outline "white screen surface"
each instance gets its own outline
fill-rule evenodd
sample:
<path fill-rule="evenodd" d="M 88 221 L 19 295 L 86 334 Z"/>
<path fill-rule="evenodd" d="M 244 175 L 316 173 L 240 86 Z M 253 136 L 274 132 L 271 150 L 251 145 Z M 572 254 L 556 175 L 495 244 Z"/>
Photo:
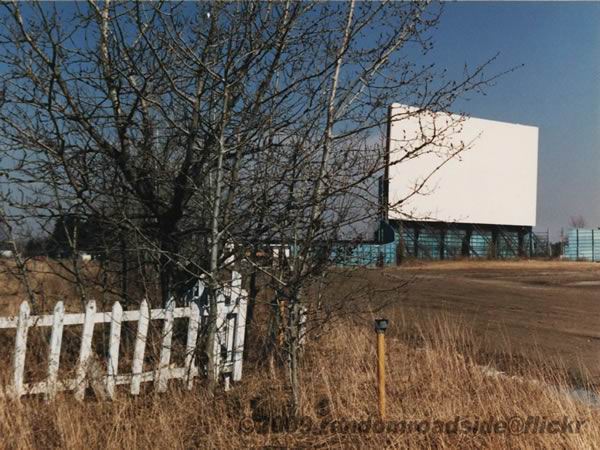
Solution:
<path fill-rule="evenodd" d="M 509 225 L 534 226 L 536 222 L 538 135 L 537 127 L 473 118 L 467 118 L 460 120 L 460 116 L 430 112 L 415 114 L 413 108 L 395 104 L 391 110 L 390 140 L 389 197 L 391 205 L 404 201 L 389 211 L 389 218 L 452 222 Z M 448 157 L 464 147 L 453 158 Z"/>

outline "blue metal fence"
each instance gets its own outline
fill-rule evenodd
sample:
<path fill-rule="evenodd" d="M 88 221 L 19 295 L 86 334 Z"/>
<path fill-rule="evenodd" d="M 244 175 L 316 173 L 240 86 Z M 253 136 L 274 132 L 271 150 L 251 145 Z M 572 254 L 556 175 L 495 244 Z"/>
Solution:
<path fill-rule="evenodd" d="M 491 230 L 474 227 L 470 232 L 470 238 L 467 240 L 467 230 L 458 228 L 443 229 L 423 226 L 418 228 L 397 226 L 382 223 L 379 233 L 379 242 L 345 243 L 338 243 L 333 246 L 331 253 L 331 261 L 339 267 L 360 266 L 387 266 L 396 265 L 403 257 L 435 260 L 460 258 L 464 254 L 474 258 L 498 258 L 507 259 L 521 257 L 549 257 L 549 242 L 547 234 L 525 233 L 521 235 L 521 243 L 518 231 L 499 228 L 495 236 Z M 592 246 L 584 243 L 589 233 L 581 232 L 581 238 L 579 259 L 586 257 L 585 249 Z M 600 258 L 600 230 L 596 230 L 596 237 L 596 259 Z"/>
<path fill-rule="evenodd" d="M 346 244 L 339 244 L 335 246 L 332 252 L 332 259 L 339 267 L 358 266 L 385 266 L 396 265 L 397 242 L 393 242 L 384 244 L 368 243 L 362 243 L 354 245 Z"/>
<path fill-rule="evenodd" d="M 600 261 L 600 229 L 589 229 L 577 228 L 575 229 L 570 229 L 567 233 L 567 238 L 564 249 L 564 257 L 571 260 L 577 260 Z"/>
<path fill-rule="evenodd" d="M 397 231 L 387 223 L 381 222 L 377 232 L 378 242 L 366 242 L 353 244 L 341 243 L 334 245 L 332 252 L 332 259 L 337 266 L 345 267 L 352 266 L 385 266 L 396 265 L 398 245 L 399 240 Z"/>

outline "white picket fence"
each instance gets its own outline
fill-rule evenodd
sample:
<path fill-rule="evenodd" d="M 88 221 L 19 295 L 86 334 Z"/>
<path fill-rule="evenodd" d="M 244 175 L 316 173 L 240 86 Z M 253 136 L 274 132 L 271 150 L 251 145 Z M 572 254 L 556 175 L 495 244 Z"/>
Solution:
<path fill-rule="evenodd" d="M 146 300 L 141 301 L 140 310 L 124 311 L 119 302 L 114 303 L 111 312 L 98 312 L 95 301 L 88 301 L 84 313 L 65 313 L 63 302 L 57 302 L 52 315 L 31 315 L 29 303 L 23 302 L 20 306 L 19 315 L 11 317 L 0 317 L 0 329 L 16 328 L 13 362 L 12 384 L 3 389 L 3 393 L 17 399 L 26 394 L 44 394 L 50 400 L 60 391 L 74 391 L 77 399 L 83 400 L 87 388 L 91 383 L 90 368 L 95 357 L 92 350 L 93 331 L 96 324 L 110 323 L 108 350 L 106 361 L 106 373 L 100 375 L 107 396 L 112 399 L 116 395 L 116 385 L 130 385 L 130 394 L 137 395 L 143 382 L 153 382 L 155 391 L 164 392 L 170 379 L 182 379 L 189 390 L 193 387 L 194 380 L 200 373 L 194 357 L 200 328 L 205 324 L 209 313 L 203 294 L 204 284 L 199 280 L 184 305 L 177 308 L 175 300 L 171 299 L 164 309 L 150 309 Z M 241 377 L 246 315 L 247 295 L 241 287 L 241 275 L 233 271 L 231 285 L 217 296 L 217 337 L 214 343 L 214 356 L 216 363 L 216 375 L 224 380 L 225 389 L 229 389 L 230 381 L 239 381 Z M 48 351 L 47 379 L 40 382 L 28 383 L 24 380 L 28 330 L 34 327 L 52 327 Z M 74 378 L 59 381 L 61 348 L 64 326 L 83 325 L 80 344 L 79 356 Z M 138 322 L 131 373 L 119 374 L 119 362 L 122 322 Z M 144 361 L 149 325 L 152 320 L 163 320 L 159 363 L 153 369 L 144 371 Z M 188 324 L 183 367 L 174 367 L 171 363 L 174 319 L 188 319 Z"/>

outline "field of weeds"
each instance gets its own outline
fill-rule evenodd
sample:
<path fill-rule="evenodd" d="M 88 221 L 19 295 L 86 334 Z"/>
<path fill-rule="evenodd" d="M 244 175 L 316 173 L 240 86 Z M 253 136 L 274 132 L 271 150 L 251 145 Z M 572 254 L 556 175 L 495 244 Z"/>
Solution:
<path fill-rule="evenodd" d="M 310 344 L 302 370 L 304 406 L 300 417 L 286 421 L 281 419 L 287 415 L 287 397 L 283 374 L 248 364 L 244 379 L 229 392 L 213 395 L 201 385 L 189 392 L 174 384 L 167 393 L 132 398 L 123 392 L 113 402 L 88 400 L 80 403 L 67 394 L 48 404 L 32 398 L 16 403 L 4 399 L 0 411 L 0 429 L 3 445 L 8 448 L 246 448 L 267 446 L 317 448 L 593 448 L 600 438 L 599 414 L 597 410 L 543 384 L 531 382 L 526 379 L 542 380 L 550 386 L 568 386 L 569 381 L 563 374 L 532 368 L 519 379 L 489 376 L 463 350 L 469 347 L 469 337 L 465 330 L 452 330 L 441 322 L 431 325 L 438 338 L 435 342 L 423 338 L 419 345 L 397 339 L 388 340 L 388 418 L 382 426 L 377 422 L 376 373 L 373 331 L 367 327 L 341 324 L 330 330 L 318 341 Z M 452 427 L 457 420 L 458 429 Z"/>
<path fill-rule="evenodd" d="M 76 401 L 71 394 L 60 394 L 55 401 L 47 403 L 41 398 L 29 397 L 16 402 L 6 398 L 0 399 L 0 433 L 4 448 L 265 448 L 589 448 L 594 448 L 600 440 L 599 409 L 566 393 L 575 386 L 572 373 L 556 364 L 546 365 L 517 355 L 503 354 L 503 358 L 481 358 L 489 354 L 466 321 L 455 320 L 441 312 L 437 315 L 401 317 L 400 304 L 386 301 L 377 313 L 394 318 L 387 333 L 387 415 L 385 423 L 379 421 L 377 408 L 375 334 L 372 325 L 373 314 L 366 308 L 359 313 L 359 304 L 366 301 L 362 294 L 379 295 L 371 285 L 361 294 L 356 288 L 352 299 L 333 285 L 328 288 L 341 303 L 324 297 L 338 313 L 335 320 L 326 321 L 307 343 L 301 370 L 302 408 L 300 415 L 291 417 L 285 372 L 276 365 L 267 364 L 261 351 L 264 329 L 260 321 L 261 307 L 255 311 L 256 322 L 249 330 L 248 351 L 243 380 L 227 392 L 212 392 L 201 382 L 188 392 L 176 381 L 171 381 L 167 392 L 162 394 L 150 392 L 134 398 L 121 389 L 114 401 L 99 401 L 90 396 L 83 402 Z M 3 351 L 2 379 L 8 380 L 10 363 Z M 45 352 L 46 338 L 40 337 L 35 344 L 39 355 Z M 577 387 L 592 388 L 583 375 L 577 381 Z M 8 334 L 2 339 L 4 349 L 11 347 Z M 493 367 L 502 369 L 505 374 L 499 374 Z M 402 289 L 410 293 L 410 284 Z"/>

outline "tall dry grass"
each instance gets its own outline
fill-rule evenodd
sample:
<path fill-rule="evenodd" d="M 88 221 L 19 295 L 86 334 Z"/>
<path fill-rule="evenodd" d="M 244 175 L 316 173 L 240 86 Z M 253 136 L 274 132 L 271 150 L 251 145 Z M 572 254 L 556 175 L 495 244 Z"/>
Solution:
<path fill-rule="evenodd" d="M 88 400 L 79 404 L 67 393 L 50 404 L 35 398 L 24 398 L 20 403 L 0 399 L 0 434 L 3 448 L 246 448 L 260 446 L 320 448 L 594 448 L 600 440 L 599 410 L 574 400 L 549 386 L 568 386 L 569 380 L 566 373 L 533 365 L 522 371 L 519 379 L 486 376 L 477 361 L 477 346 L 464 325 L 455 326 L 441 318 L 423 325 L 420 338 L 408 338 L 392 328 L 387 344 L 388 432 L 367 431 L 364 425 L 377 418 L 376 375 L 374 333 L 370 327 L 341 321 L 325 331 L 318 342 L 309 342 L 302 370 L 303 408 L 299 430 L 286 432 L 280 428 L 263 428 L 265 421 L 287 414 L 288 408 L 284 375 L 247 364 L 243 380 L 229 392 L 213 395 L 201 384 L 189 393 L 174 383 L 166 394 L 150 394 L 136 398 L 129 397 L 123 390 L 113 402 Z M 407 421 L 453 421 L 457 416 L 471 421 L 536 416 L 560 420 L 564 418 L 586 420 L 579 433 L 530 433 L 518 434 L 465 431 L 410 429 Z M 362 421 L 363 430 L 351 428 L 352 421 Z M 526 379 L 542 380 L 546 384 L 530 382 Z M 258 431 L 245 432 L 246 428 L 252 426 Z"/>
<path fill-rule="evenodd" d="M 9 259 L 0 259 L 0 315 L 4 316 L 17 314 L 20 303 L 25 299 L 30 302 L 36 313 L 42 313 L 51 312 L 56 302 L 64 300 L 67 310 L 79 311 L 83 308 L 81 296 L 76 286 L 69 261 L 58 261 L 47 258 L 39 258 L 37 259 L 29 259 L 24 265 L 25 274 L 19 270 L 14 262 Z M 101 283 L 100 270 L 94 261 L 83 263 L 80 269 L 86 293 L 89 298 L 93 298 L 100 304 L 106 303 L 109 307 L 117 298 L 113 296 L 107 299 Z M 29 298 L 23 277 L 26 277 L 33 295 L 33 299 Z"/>
<path fill-rule="evenodd" d="M 299 417 L 289 418 L 290 407 L 284 370 L 265 364 L 260 349 L 266 325 L 258 320 L 250 329 L 248 358 L 245 363 L 243 380 L 230 391 L 213 393 L 200 382 L 190 393 L 172 379 L 168 392 L 159 395 L 150 391 L 138 397 L 129 396 L 124 387 L 113 401 L 98 401 L 91 396 L 79 403 L 70 394 L 61 395 L 48 404 L 41 398 L 24 398 L 19 402 L 0 397 L 0 443 L 2 448 L 213 448 L 217 449 L 261 447 L 332 448 L 595 448 L 600 441 L 599 410 L 563 393 L 574 385 L 587 385 L 584 371 L 575 376 L 558 364 L 541 365 L 512 353 L 490 354 L 470 332 L 468 324 L 441 316 L 431 319 L 403 315 L 400 305 L 389 304 L 384 311 L 393 321 L 387 333 L 387 380 L 388 414 L 381 433 L 377 409 L 375 336 L 369 314 L 355 314 L 364 297 L 358 296 L 352 302 L 339 287 L 331 290 L 341 299 L 336 320 L 324 323 L 318 337 L 308 341 L 301 371 L 303 407 Z M 585 420 L 579 432 L 539 433 L 539 421 L 525 433 L 487 432 L 486 423 L 502 419 L 539 417 L 541 421 Z M 32 329 L 28 367 L 36 367 L 28 375 L 43 379 L 48 333 L 37 336 Z M 10 353 L 13 338 L 4 332 L 0 337 L 0 384 L 6 385 L 10 377 Z M 62 370 L 74 367 L 78 345 L 77 330 L 65 335 Z M 60 282 L 37 278 L 37 289 L 48 289 L 51 295 L 75 297 Z M 518 377 L 486 375 L 485 363 Z M 255 318 L 263 318 L 265 304 L 255 309 Z M 123 354 L 130 352 L 131 340 L 124 340 Z M 15 298 L 22 294 L 16 285 L 9 284 Z M 376 296 L 378 292 L 367 286 L 365 295 Z M 461 425 L 459 430 L 452 429 L 457 417 Z M 98 352 L 103 352 L 100 338 Z M 7 296 L 7 308 L 12 307 Z"/>

